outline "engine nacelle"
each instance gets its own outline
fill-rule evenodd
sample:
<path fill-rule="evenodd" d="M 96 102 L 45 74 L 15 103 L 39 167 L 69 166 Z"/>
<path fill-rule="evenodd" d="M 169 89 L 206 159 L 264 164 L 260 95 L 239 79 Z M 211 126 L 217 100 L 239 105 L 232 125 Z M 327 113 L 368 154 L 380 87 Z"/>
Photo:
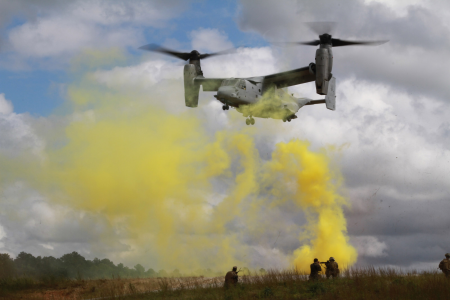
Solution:
<path fill-rule="evenodd" d="M 195 83 L 194 79 L 197 77 L 197 72 L 196 68 L 194 64 L 188 64 L 184 66 L 184 78 L 185 100 L 185 105 L 188 107 L 196 107 L 199 105 L 198 104 L 200 85 Z"/>
<path fill-rule="evenodd" d="M 316 63 L 315 69 L 316 77 L 316 90 L 318 94 L 322 95 L 326 95 L 328 90 L 328 81 L 330 78 L 330 62 L 330 54 L 327 48 L 321 48 L 316 50 L 316 55 L 315 59 Z"/>

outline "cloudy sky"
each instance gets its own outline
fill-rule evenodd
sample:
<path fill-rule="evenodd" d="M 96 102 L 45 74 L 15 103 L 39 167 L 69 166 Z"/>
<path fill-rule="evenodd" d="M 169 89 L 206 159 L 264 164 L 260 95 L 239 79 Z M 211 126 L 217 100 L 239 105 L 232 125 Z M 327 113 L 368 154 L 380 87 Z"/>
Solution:
<path fill-rule="evenodd" d="M 66 200 L 65 195 L 58 192 L 58 184 L 44 186 L 35 176 L 35 166 L 47 164 L 53 153 L 73 137 L 73 122 L 95 123 L 102 114 L 114 114 L 99 103 L 88 105 L 75 99 L 91 99 L 83 93 L 117 94 L 137 101 L 123 101 L 113 107 L 125 112 L 150 107 L 165 113 L 153 116 L 166 127 L 174 117 L 198 119 L 202 127 L 200 134 L 210 139 L 221 132 L 246 132 L 245 119 L 233 110 L 224 112 L 211 93 L 202 93 L 200 107 L 194 110 L 184 107 L 182 73 L 182 66 L 171 58 L 138 50 L 143 44 L 154 43 L 182 51 L 198 50 L 204 52 L 240 47 L 237 54 L 212 58 L 201 63 L 206 77 L 239 77 L 263 75 L 303 67 L 314 61 L 315 47 L 274 47 L 270 42 L 311 40 L 317 38 L 304 22 L 334 21 L 333 37 L 345 39 L 388 39 L 389 43 L 375 47 L 335 47 L 333 73 L 337 80 L 337 110 L 332 112 L 319 105 L 302 108 L 291 123 L 257 119 L 250 132 L 261 160 L 268 160 L 277 143 L 298 139 L 309 142 L 313 151 L 334 145 L 339 149 L 332 156 L 332 164 L 339 169 L 344 180 L 340 192 L 351 205 L 344 208 L 350 242 L 358 252 L 357 266 L 370 265 L 425 269 L 435 268 L 449 248 L 450 211 L 450 123 L 447 118 L 450 113 L 449 86 L 444 72 L 450 68 L 450 3 L 443 1 L 414 0 L 276 1 L 245 0 L 239 1 L 159 1 L 115 1 L 0 0 L 0 152 L 2 164 L 0 174 L 0 251 L 16 255 L 21 251 L 39 255 L 58 256 L 76 250 L 87 258 L 104 257 L 131 265 L 142 261 L 145 267 L 165 267 L 156 253 L 151 253 L 152 243 L 161 242 L 150 235 L 159 224 L 147 223 L 150 244 L 142 244 L 144 232 L 127 230 L 133 215 L 109 217 L 107 208 L 80 204 L 84 199 Z M 305 222 L 302 212 L 286 203 L 258 214 L 261 225 L 254 222 L 247 228 L 238 220 L 227 224 L 226 239 L 234 229 L 243 233 L 234 239 L 251 257 L 240 257 L 239 261 L 254 267 L 282 268 L 290 265 L 292 252 L 300 246 L 299 235 Z M 233 176 L 218 176 L 212 180 L 209 201 L 218 203 L 228 196 L 226 187 Z M 316 98 L 314 83 L 289 88 L 297 96 Z M 66 154 L 64 160 L 85 161 L 73 153 Z M 186 134 L 201 144 L 202 136 Z M 254 234 L 257 226 L 265 228 L 264 234 Z M 153 132 L 160 123 L 149 123 Z M 123 126 L 142 126 L 131 121 Z M 142 246 L 145 251 L 132 250 Z"/>

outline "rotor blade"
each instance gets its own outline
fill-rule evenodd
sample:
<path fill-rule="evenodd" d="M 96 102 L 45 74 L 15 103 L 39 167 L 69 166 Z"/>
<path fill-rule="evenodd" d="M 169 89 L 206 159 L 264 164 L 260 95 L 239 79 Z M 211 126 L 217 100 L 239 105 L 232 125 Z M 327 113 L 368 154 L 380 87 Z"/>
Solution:
<path fill-rule="evenodd" d="M 191 53 L 185 53 L 179 52 L 165 48 L 155 44 L 147 44 L 149 45 L 145 45 L 138 48 L 140 49 L 150 51 L 157 52 L 173 56 L 183 60 L 187 60 L 191 57 Z"/>
<path fill-rule="evenodd" d="M 350 41 L 346 40 L 336 39 L 333 38 L 332 41 L 332 46 L 335 47 L 343 46 L 360 45 L 369 45 L 374 46 L 383 44 L 388 42 L 388 40 L 374 41 Z"/>
<path fill-rule="evenodd" d="M 318 40 L 313 40 L 315 41 L 303 42 L 269 42 L 275 45 L 288 45 L 292 46 L 297 45 L 305 45 L 316 46 L 320 44 L 320 41 Z"/>
<path fill-rule="evenodd" d="M 295 44 L 306 45 L 316 46 L 320 44 L 320 40 L 313 40 L 315 41 L 303 42 L 298 42 Z"/>
<path fill-rule="evenodd" d="M 311 30 L 318 35 L 320 35 L 326 33 L 331 34 L 334 29 L 335 28 L 337 23 L 335 22 L 305 22 L 305 23 L 309 28 Z"/>
<path fill-rule="evenodd" d="M 234 53 L 237 51 L 236 48 L 231 48 L 226 50 L 218 52 L 206 54 L 202 54 L 200 55 L 200 59 L 203 59 L 211 57 L 211 56 L 222 55 Z"/>

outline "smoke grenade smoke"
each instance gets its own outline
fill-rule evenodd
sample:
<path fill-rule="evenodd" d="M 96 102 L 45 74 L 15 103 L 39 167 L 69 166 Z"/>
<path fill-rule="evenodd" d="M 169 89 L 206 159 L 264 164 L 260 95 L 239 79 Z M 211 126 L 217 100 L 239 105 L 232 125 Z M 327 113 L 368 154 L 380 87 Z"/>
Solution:
<path fill-rule="evenodd" d="M 63 134 L 53 136 L 45 149 L 44 159 L 30 163 L 30 159 L 17 158 L 0 158 L 3 184 L 21 179 L 52 202 L 69 207 L 75 211 L 93 213 L 105 217 L 113 230 L 101 237 L 104 244 L 122 245 L 120 249 L 112 250 L 109 257 L 116 261 L 134 261 L 144 263 L 154 268 L 189 270 L 207 268 L 225 270 L 236 264 L 243 266 L 248 264 L 252 246 L 245 244 L 242 233 L 248 228 L 266 228 L 269 224 L 259 222 L 257 216 L 262 212 L 261 202 L 273 207 L 295 202 L 299 218 L 306 215 L 306 224 L 299 234 L 298 248 L 292 254 L 291 264 L 305 271 L 314 258 L 325 259 L 333 255 L 341 265 L 352 265 L 357 259 L 356 251 L 348 242 L 343 206 L 349 203 L 339 192 L 343 180 L 339 171 L 330 169 L 330 158 L 325 150 L 312 151 L 307 142 L 299 140 L 276 144 L 270 160 L 266 161 L 261 158 L 252 131 L 248 129 L 231 129 L 209 133 L 207 124 L 192 110 L 175 114 L 157 103 L 164 101 L 164 93 L 148 95 L 118 89 L 114 90 L 100 85 L 91 77 L 87 76 L 69 88 L 69 101 L 71 109 Z M 170 88 L 182 89 L 178 83 Z"/>
<path fill-rule="evenodd" d="M 346 233 L 346 222 L 342 207 L 348 204 L 347 200 L 338 193 L 342 180 L 340 172 L 333 172 L 330 168 L 330 162 L 325 150 L 318 152 L 313 152 L 308 149 L 309 145 L 306 141 L 294 140 L 287 143 L 277 144 L 276 149 L 272 155 L 272 161 L 268 162 L 272 176 L 276 176 L 281 184 L 273 189 L 275 195 L 285 197 L 293 202 L 305 213 L 307 220 L 304 231 L 299 234 L 301 246 L 294 253 L 294 264 L 297 269 L 307 271 L 314 258 L 327 259 L 332 256 L 343 266 L 349 266 L 356 262 L 357 253 L 354 247 L 350 245 Z M 288 186 L 293 187 L 287 195 L 282 189 L 289 191 Z"/>

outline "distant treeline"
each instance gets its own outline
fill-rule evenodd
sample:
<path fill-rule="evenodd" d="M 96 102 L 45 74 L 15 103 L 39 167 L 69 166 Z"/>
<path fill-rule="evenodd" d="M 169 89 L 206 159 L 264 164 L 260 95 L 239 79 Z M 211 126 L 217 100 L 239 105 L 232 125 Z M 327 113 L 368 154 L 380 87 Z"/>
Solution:
<path fill-rule="evenodd" d="M 66 254 L 59 258 L 35 256 L 22 251 L 14 260 L 7 254 L 0 254 L 0 279 L 11 277 L 29 277 L 41 279 L 60 279 L 64 278 L 71 279 L 86 279 L 109 278 L 119 277 L 124 278 L 170 277 L 179 277 L 184 276 L 176 269 L 170 272 L 163 270 L 156 271 L 150 268 L 147 270 L 140 264 L 135 265 L 134 268 L 130 268 L 120 263 L 116 265 L 108 259 L 98 259 L 88 260 L 76 252 Z M 213 276 L 224 275 L 221 273 L 216 273 L 209 269 L 197 270 L 191 274 L 183 274 L 187 276 Z"/>

